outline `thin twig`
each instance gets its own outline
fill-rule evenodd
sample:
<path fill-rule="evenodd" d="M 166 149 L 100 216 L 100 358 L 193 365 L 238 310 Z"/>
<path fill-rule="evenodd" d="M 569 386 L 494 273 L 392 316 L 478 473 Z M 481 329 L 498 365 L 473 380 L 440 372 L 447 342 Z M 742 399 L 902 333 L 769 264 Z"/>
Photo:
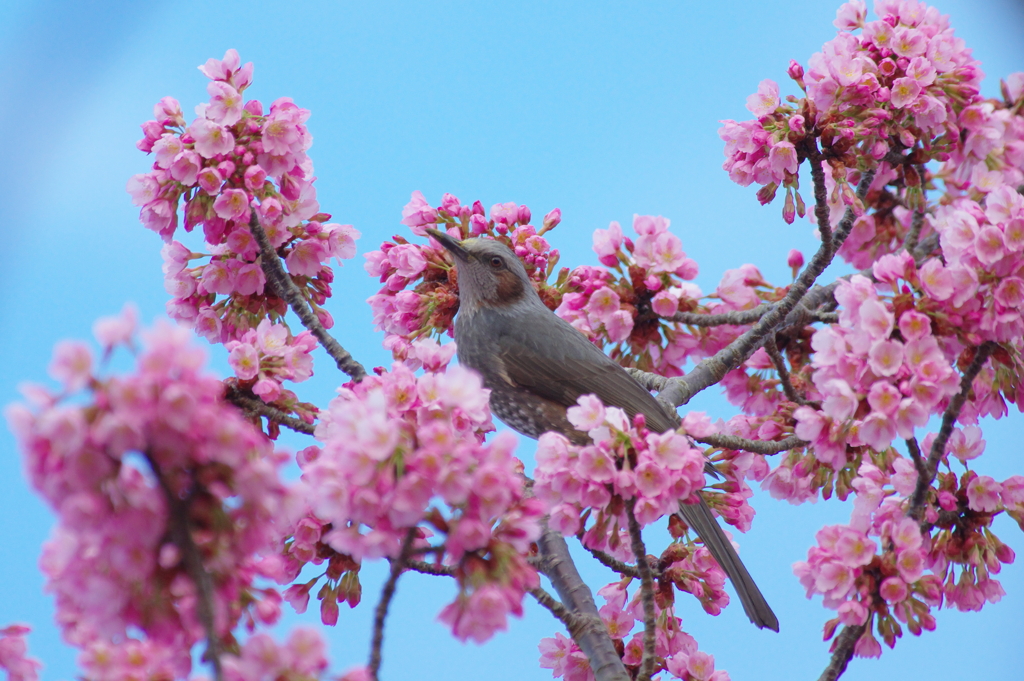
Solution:
<path fill-rule="evenodd" d="M 615 572 L 635 578 L 639 578 L 640 574 L 636 567 L 620 560 L 603 551 L 589 547 L 583 542 L 583 538 L 584 534 L 582 530 L 576 535 L 584 549 L 591 553 L 595 559 L 602 564 Z"/>
<path fill-rule="evenodd" d="M 163 492 L 168 505 L 169 517 L 169 529 L 172 540 L 181 552 L 182 562 L 189 577 L 197 589 L 197 614 L 207 639 L 206 657 L 213 668 L 215 681 L 223 681 L 223 674 L 220 656 L 221 652 L 220 642 L 215 629 L 214 608 L 214 590 L 211 576 L 206 570 L 199 550 L 193 539 L 189 522 L 189 512 L 192 493 L 183 499 L 171 489 L 160 467 L 148 452 L 146 458 Z"/>
<path fill-rule="evenodd" d="M 404 566 L 409 570 L 425 574 L 440 576 L 454 576 L 455 572 L 453 568 L 442 564 L 430 563 L 423 561 L 407 559 Z"/>
<path fill-rule="evenodd" d="M 754 308 L 747 310 L 740 310 L 715 314 L 705 314 L 686 312 L 679 312 L 664 319 L 681 323 L 691 326 L 708 327 L 724 325 L 747 325 L 757 321 L 771 308 L 771 304 L 763 303 Z"/>
<path fill-rule="evenodd" d="M 382 590 L 381 597 L 375 612 L 374 624 L 368 670 L 370 678 L 376 681 L 382 660 L 382 648 L 384 633 L 384 625 L 390 603 L 393 598 L 397 587 L 397 582 L 405 567 L 409 552 L 417 535 L 417 528 L 412 526 L 406 534 L 398 557 L 391 561 L 391 568 L 389 577 Z"/>
<path fill-rule="evenodd" d="M 830 662 L 819 678 L 819 681 L 836 681 L 845 671 L 848 663 L 852 657 L 856 643 L 866 630 L 866 625 L 858 625 L 852 626 L 846 625 L 837 638 Z"/>
<path fill-rule="evenodd" d="M 311 331 L 330 356 L 334 359 L 339 369 L 356 381 L 360 381 L 367 375 L 364 367 L 351 356 L 326 330 L 284 268 L 280 258 L 273 248 L 260 223 L 257 211 L 253 210 L 249 222 L 250 229 L 260 248 L 261 254 L 261 266 L 276 295 L 280 296 L 296 314 L 305 328 Z"/>
<path fill-rule="evenodd" d="M 634 514 L 635 499 L 631 499 L 625 506 L 627 515 L 632 548 L 641 580 L 641 602 L 643 607 L 644 619 L 643 654 L 638 681 L 650 681 L 654 671 L 654 665 L 656 634 L 656 629 L 653 576 L 647 559 L 647 555 L 642 536 L 642 529 Z"/>
<path fill-rule="evenodd" d="M 766 351 L 773 363 L 779 377 L 780 383 L 787 398 L 792 402 L 802 405 L 806 404 L 804 397 L 798 393 L 792 384 L 790 375 L 785 360 L 778 348 L 775 338 L 773 334 L 769 334 L 764 345 Z"/>
<path fill-rule="evenodd" d="M 232 403 L 241 408 L 246 415 L 259 415 L 289 428 L 297 432 L 313 435 L 315 431 L 315 425 L 307 423 L 298 418 L 289 415 L 279 409 L 269 405 L 253 395 L 247 395 L 236 387 L 225 383 L 225 400 Z"/>
<path fill-rule="evenodd" d="M 905 240 L 904 247 L 908 252 L 913 253 L 918 244 L 920 233 L 923 227 L 925 214 L 924 211 L 920 209 L 914 212 L 910 229 Z"/>
<path fill-rule="evenodd" d="M 986 341 L 976 349 L 975 357 L 962 376 L 960 391 L 951 398 L 942 418 L 942 422 L 927 459 L 923 476 L 919 473 L 917 484 L 912 495 L 908 515 L 921 522 L 923 516 L 925 497 L 937 474 L 939 464 L 945 454 L 946 446 L 954 425 L 972 389 L 973 382 L 997 346 L 993 341 Z"/>
<path fill-rule="evenodd" d="M 853 209 L 848 208 L 828 244 L 823 244 L 794 283 L 785 297 L 777 303 L 751 328 L 734 341 L 713 356 L 701 362 L 690 372 L 684 376 L 666 380 L 661 397 L 677 407 L 685 404 L 692 396 L 705 389 L 720 382 L 725 375 L 751 356 L 763 342 L 767 335 L 776 329 L 806 294 L 817 278 L 832 261 L 836 250 L 840 247 L 852 228 L 855 217 Z M 874 171 L 865 171 L 862 176 L 856 195 L 862 201 L 874 177 Z"/>
<path fill-rule="evenodd" d="M 746 451 L 766 455 L 775 454 L 808 444 L 808 442 L 794 435 L 778 441 L 758 440 L 752 440 L 735 436 L 719 434 L 710 434 L 700 437 L 693 437 L 694 441 L 723 449 Z"/>
<path fill-rule="evenodd" d="M 529 592 L 537 601 L 542 606 L 549 610 L 555 618 L 562 622 L 566 629 L 575 640 L 575 636 L 574 632 L 579 632 L 585 628 L 582 618 L 572 612 L 559 602 L 550 594 L 542 588 L 537 587 L 530 590 Z"/>
<path fill-rule="evenodd" d="M 912 436 L 905 441 L 913 463 L 918 474 L 919 481 L 928 474 L 925 462 L 922 456 L 918 442 L 916 438 Z"/>

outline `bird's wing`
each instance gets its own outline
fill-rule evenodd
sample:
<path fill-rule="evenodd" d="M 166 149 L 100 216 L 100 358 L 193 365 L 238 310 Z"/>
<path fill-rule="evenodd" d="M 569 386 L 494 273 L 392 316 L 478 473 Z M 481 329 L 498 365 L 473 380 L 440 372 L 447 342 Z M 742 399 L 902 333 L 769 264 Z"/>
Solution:
<path fill-rule="evenodd" d="M 674 428 L 673 422 L 658 401 L 617 363 L 605 355 L 573 327 L 551 313 L 550 319 L 556 324 L 546 320 L 544 329 L 551 332 L 540 334 L 528 324 L 507 330 L 499 337 L 497 357 L 507 378 L 514 384 L 567 407 L 574 406 L 581 395 L 592 393 L 597 395 L 605 405 L 622 408 L 630 418 L 641 412 L 646 416 L 648 428 L 660 432 Z"/>

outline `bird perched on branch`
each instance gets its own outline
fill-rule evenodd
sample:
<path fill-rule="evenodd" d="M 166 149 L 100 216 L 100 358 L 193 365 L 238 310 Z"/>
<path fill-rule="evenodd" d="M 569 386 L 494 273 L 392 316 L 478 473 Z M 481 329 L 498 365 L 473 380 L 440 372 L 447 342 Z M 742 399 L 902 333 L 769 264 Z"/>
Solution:
<path fill-rule="evenodd" d="M 574 428 L 565 414 L 581 395 L 596 394 L 606 406 L 621 407 L 631 419 L 638 413 L 644 414 L 647 428 L 659 432 L 675 429 L 675 422 L 658 401 L 619 365 L 594 346 L 585 336 L 547 308 L 535 291 L 519 258 L 499 241 L 477 238 L 461 241 L 433 228 L 427 232 L 453 255 L 457 270 L 460 305 L 454 328 L 459 362 L 481 373 L 485 386 L 491 390 L 490 401 L 491 411 L 513 429 L 534 439 L 551 430 L 562 434 L 575 444 L 589 444 L 589 435 Z M 680 504 L 680 514 L 698 535 L 731 580 L 750 620 L 758 627 L 778 631 L 778 621 L 703 498 L 698 504 Z"/>

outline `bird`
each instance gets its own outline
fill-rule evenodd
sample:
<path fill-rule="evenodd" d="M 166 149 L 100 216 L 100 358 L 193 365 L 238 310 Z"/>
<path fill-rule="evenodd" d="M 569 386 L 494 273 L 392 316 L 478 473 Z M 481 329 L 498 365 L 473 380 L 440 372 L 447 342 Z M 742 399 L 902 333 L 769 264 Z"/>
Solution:
<path fill-rule="evenodd" d="M 480 237 L 460 240 L 430 227 L 425 231 L 454 257 L 459 293 L 459 308 L 455 321 L 456 352 L 460 364 L 478 371 L 490 393 L 491 412 L 512 429 L 535 440 L 549 430 L 565 435 L 573 444 L 589 444 L 589 435 L 574 428 L 567 418 L 567 409 L 576 405 L 580 395 L 595 394 L 606 406 L 622 408 L 631 419 L 643 413 L 648 428 L 659 433 L 675 429 L 676 421 L 646 388 L 566 321 L 554 314 L 539 298 L 520 259 L 501 241 Z M 748 617 L 755 626 L 779 632 L 778 620 L 703 498 L 697 504 L 680 504 L 680 514 L 693 529 L 732 582 Z"/>

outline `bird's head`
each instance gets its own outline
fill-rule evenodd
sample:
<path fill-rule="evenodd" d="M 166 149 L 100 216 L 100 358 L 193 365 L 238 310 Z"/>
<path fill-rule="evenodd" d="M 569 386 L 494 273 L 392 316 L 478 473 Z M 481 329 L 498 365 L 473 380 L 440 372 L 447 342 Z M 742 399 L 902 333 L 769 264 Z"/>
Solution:
<path fill-rule="evenodd" d="M 480 238 L 473 238 L 460 241 L 444 232 L 428 228 L 427 232 L 453 255 L 457 267 L 461 310 L 471 312 L 481 307 L 504 308 L 537 297 L 522 262 L 508 247 L 498 241 Z"/>

